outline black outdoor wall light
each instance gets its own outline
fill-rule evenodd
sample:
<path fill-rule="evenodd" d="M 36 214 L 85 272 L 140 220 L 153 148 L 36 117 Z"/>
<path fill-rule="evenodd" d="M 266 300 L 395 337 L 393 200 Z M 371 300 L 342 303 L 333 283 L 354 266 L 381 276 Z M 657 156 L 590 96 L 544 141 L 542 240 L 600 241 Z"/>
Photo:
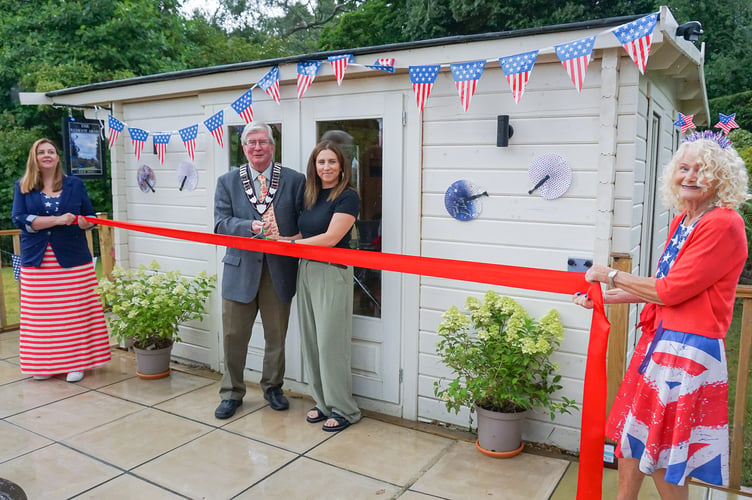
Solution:
<path fill-rule="evenodd" d="M 514 132 L 513 127 L 509 123 L 509 115 L 497 115 L 497 147 L 508 147 L 508 142 L 510 137 L 512 137 Z"/>
<path fill-rule="evenodd" d="M 696 21 L 689 21 L 689 22 L 679 25 L 676 30 L 676 36 L 683 36 L 684 39 L 689 41 L 694 42 L 698 41 L 700 35 L 704 34 L 704 31 L 700 22 Z"/>

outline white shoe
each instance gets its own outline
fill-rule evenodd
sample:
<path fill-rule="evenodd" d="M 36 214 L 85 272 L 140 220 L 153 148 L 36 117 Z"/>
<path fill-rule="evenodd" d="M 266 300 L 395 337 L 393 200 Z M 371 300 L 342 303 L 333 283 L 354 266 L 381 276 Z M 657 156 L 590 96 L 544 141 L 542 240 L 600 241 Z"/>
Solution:
<path fill-rule="evenodd" d="M 77 372 L 71 372 L 67 374 L 66 381 L 72 383 L 81 381 L 84 377 L 84 372 L 80 371 L 75 371 Z"/>
<path fill-rule="evenodd" d="M 33 376 L 33 379 L 36 380 L 46 380 L 51 378 L 51 376 L 47 375 L 36 375 L 38 376 Z"/>

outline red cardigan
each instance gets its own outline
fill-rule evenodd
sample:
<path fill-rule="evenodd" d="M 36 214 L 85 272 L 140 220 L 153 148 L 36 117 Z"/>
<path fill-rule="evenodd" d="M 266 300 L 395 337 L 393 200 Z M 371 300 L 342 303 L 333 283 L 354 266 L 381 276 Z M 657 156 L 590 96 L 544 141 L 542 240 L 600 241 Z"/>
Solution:
<path fill-rule="evenodd" d="M 719 207 L 704 215 L 692 231 L 679 252 L 668 274 L 664 277 L 656 280 L 656 292 L 663 304 L 645 308 L 641 317 L 643 325 L 656 327 L 662 321 L 665 329 L 702 335 L 711 338 L 724 338 L 732 320 L 735 294 L 739 278 L 747 257 L 747 241 L 743 219 L 735 210 Z M 681 213 L 672 220 L 668 237 L 671 238 L 685 213 Z"/>

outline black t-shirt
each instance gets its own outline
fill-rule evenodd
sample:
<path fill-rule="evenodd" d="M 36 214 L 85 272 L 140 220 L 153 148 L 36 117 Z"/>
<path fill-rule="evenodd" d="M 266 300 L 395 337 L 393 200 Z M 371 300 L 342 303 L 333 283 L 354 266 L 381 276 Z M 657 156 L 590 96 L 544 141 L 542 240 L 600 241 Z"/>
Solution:
<path fill-rule="evenodd" d="M 359 210 L 359 198 L 357 193 L 352 189 L 347 189 L 342 193 L 333 201 L 326 201 L 332 189 L 322 189 L 315 204 L 310 208 L 305 209 L 302 213 L 299 219 L 298 224 L 302 237 L 305 238 L 321 234 L 326 232 L 328 228 L 332 218 L 335 213 L 345 213 L 357 217 Z M 335 247 L 349 248 L 350 238 L 350 232 L 348 231 Z"/>

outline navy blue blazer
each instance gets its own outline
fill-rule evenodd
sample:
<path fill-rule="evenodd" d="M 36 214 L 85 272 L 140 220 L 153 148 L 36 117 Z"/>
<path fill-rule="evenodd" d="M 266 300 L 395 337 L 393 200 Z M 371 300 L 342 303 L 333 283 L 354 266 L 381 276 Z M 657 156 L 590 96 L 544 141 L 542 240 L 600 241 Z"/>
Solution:
<path fill-rule="evenodd" d="M 61 267 L 68 268 L 84 264 L 93 261 L 89 251 L 84 231 L 76 224 L 55 226 L 36 232 L 28 231 L 31 216 L 45 216 L 41 192 L 35 189 L 26 194 L 21 193 L 19 179 L 15 183 L 15 189 L 12 210 L 12 223 L 22 231 L 20 233 L 22 267 L 39 267 L 48 243 L 50 244 Z M 82 179 L 71 176 L 64 176 L 60 202 L 60 214 L 71 213 L 75 215 L 96 216 Z"/>

